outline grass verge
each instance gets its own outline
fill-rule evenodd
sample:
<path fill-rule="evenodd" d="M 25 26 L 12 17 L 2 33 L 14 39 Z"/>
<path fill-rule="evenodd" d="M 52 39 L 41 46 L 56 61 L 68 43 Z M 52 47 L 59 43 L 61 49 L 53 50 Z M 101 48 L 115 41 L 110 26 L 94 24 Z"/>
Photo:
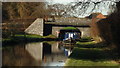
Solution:
<path fill-rule="evenodd" d="M 110 50 L 105 50 L 103 44 L 98 43 L 100 44 L 93 42 L 77 42 L 76 45 L 73 50 L 71 54 L 68 58 L 65 64 L 65 66 L 119 66 L 119 63 L 118 63 L 114 61 L 119 59 L 118 55 L 114 53 Z"/>
<path fill-rule="evenodd" d="M 14 37 L 10 37 L 5 39 L 2 39 L 2 45 L 11 44 L 21 43 L 32 42 L 45 41 L 57 40 L 55 39 L 57 38 L 53 35 L 44 36 L 34 35 L 14 35 Z"/>

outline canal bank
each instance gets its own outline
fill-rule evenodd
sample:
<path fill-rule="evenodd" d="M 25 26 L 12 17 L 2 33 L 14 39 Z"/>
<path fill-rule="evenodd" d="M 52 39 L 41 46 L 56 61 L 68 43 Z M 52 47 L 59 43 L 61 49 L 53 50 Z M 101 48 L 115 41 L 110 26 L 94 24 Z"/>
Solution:
<path fill-rule="evenodd" d="M 118 67 L 119 65 L 118 61 L 117 63 L 116 61 L 120 60 L 119 56 L 118 56 L 117 52 L 114 51 L 114 50 L 107 47 L 106 44 L 102 43 L 88 42 L 77 42 L 71 54 L 66 61 L 65 66 L 65 67 L 74 66 L 91 66 L 95 67 L 93 66 L 101 67 L 99 66 L 104 67 L 104 66 L 108 67 L 112 66 L 114 67 Z"/>
<path fill-rule="evenodd" d="M 4 38 L 0 41 L 2 41 L 2 46 L 4 46 L 8 44 L 10 45 L 24 43 L 37 42 L 48 41 L 56 41 L 60 40 L 53 35 L 43 36 L 36 35 L 32 35 L 26 34 L 27 35 L 21 34 L 16 34 L 18 35 L 11 36 L 8 38 Z"/>

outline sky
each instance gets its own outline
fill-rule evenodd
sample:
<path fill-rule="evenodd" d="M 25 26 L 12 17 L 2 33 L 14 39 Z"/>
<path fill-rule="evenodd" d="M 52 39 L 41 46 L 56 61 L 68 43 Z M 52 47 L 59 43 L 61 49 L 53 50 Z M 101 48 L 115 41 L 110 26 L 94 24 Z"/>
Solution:
<path fill-rule="evenodd" d="M 97 6 L 93 12 L 100 12 L 105 15 L 109 14 L 110 12 L 110 10 L 107 2 L 104 2 L 104 3 L 101 3 L 98 8 Z M 71 2 L 74 2 L 83 1 L 81 2 L 85 1 L 83 2 L 90 1 L 90 0 L 89 0 L 46 0 L 50 2 L 48 3 L 54 4 L 58 3 L 63 4 L 67 4 Z M 90 5 L 88 10 L 87 11 L 86 16 L 87 14 L 88 15 L 91 10 L 92 7 L 93 9 L 93 5 Z M 76 11 L 74 15 L 79 15 L 79 16 L 80 17 L 84 17 L 85 15 L 81 16 L 83 15 L 80 15 L 78 14 L 80 13 L 79 10 L 79 8 L 77 12 Z M 93 2 L 98 1 L 102 1 L 100 0 L 91 0 L 91 1 L 95 1 Z M 105 3 L 106 3 L 107 4 L 103 4 Z M 105 1 L 106 0 L 104 0 L 104 1 Z M 109 0 L 107 0 L 107 1 L 108 1 Z M 114 0 L 112 0 L 112 1 L 113 1 Z"/>
<path fill-rule="evenodd" d="M 75 0 L 45 0 L 52 4 L 58 3 L 63 4 L 67 4 L 71 2 L 75 2 Z"/>
<path fill-rule="evenodd" d="M 96 2 L 101 1 L 117 1 L 115 0 L 45 0 L 48 2 L 52 4 L 58 3 L 63 4 L 67 4 L 71 2 L 76 2 L 80 1 L 83 2 L 92 1 Z"/>
<path fill-rule="evenodd" d="M 53 0 L 54 3 L 61 3 L 66 4 L 72 2 L 74 2 L 74 0 Z"/>

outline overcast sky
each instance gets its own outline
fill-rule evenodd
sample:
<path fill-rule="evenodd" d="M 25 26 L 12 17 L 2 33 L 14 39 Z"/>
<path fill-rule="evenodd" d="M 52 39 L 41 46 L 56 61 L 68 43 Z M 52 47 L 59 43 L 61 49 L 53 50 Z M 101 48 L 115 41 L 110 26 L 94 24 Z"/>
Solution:
<path fill-rule="evenodd" d="M 74 0 L 53 0 L 54 3 L 61 3 L 66 4 L 72 2 L 74 2 Z"/>
<path fill-rule="evenodd" d="M 48 2 L 52 4 L 58 3 L 63 4 L 67 4 L 71 2 L 75 2 L 75 0 L 45 0 Z"/>
<path fill-rule="evenodd" d="M 109 14 L 111 10 L 110 11 L 109 5 L 112 5 L 112 2 L 108 1 L 110 2 L 108 2 L 104 0 L 103 0 L 104 2 L 105 3 L 101 3 L 98 8 L 97 6 L 93 12 L 100 12 L 105 15 Z M 83 3 L 83 0 L 46 0 L 50 3 L 53 4 L 58 3 L 63 4 L 67 4 L 71 2 L 77 2 L 82 1 Z M 85 13 L 87 16 L 93 7 L 94 5 L 95 4 L 91 4 L 88 8 L 87 12 L 86 10 L 87 13 Z M 78 6 L 78 10 L 77 11 L 77 9 L 73 10 L 76 11 L 74 15 L 79 15 L 79 17 L 84 17 L 85 15 L 82 16 L 78 14 L 81 13 L 78 11 L 80 11 Z M 100 0 L 91 0 L 91 1 L 95 1 L 93 2 L 98 1 L 102 1 Z M 84 2 L 89 1 L 90 1 L 90 0 L 84 0 Z M 110 0 L 112 1 L 114 0 Z M 114 2 L 113 1 L 113 3 L 114 3 Z"/>
<path fill-rule="evenodd" d="M 79 1 L 83 2 L 94 1 L 92 2 L 104 1 L 117 1 L 115 0 L 45 0 L 48 2 L 52 4 L 58 3 L 63 4 L 67 4 L 71 2 L 79 2 Z"/>

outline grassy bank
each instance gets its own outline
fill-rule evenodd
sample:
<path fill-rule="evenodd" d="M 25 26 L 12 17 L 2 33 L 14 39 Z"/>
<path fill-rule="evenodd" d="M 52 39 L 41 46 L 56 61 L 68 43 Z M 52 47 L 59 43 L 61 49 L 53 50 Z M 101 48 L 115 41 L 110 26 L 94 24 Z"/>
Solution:
<path fill-rule="evenodd" d="M 67 27 L 63 28 L 63 30 L 77 30 L 77 28 L 73 27 Z"/>
<path fill-rule="evenodd" d="M 105 44 L 101 43 L 89 42 L 77 42 L 75 47 L 74 48 L 72 53 L 67 60 L 65 66 L 117 66 L 120 64 L 114 61 L 117 60 L 119 60 L 119 58 L 116 53 L 112 52 L 112 50 L 106 50 L 105 46 L 106 48 Z"/>
<path fill-rule="evenodd" d="M 32 35 L 14 35 L 14 36 L 7 38 L 2 39 L 2 45 L 11 44 L 21 43 L 34 42 L 44 41 L 48 41 L 57 40 L 55 36 L 51 35 L 46 36 Z"/>

